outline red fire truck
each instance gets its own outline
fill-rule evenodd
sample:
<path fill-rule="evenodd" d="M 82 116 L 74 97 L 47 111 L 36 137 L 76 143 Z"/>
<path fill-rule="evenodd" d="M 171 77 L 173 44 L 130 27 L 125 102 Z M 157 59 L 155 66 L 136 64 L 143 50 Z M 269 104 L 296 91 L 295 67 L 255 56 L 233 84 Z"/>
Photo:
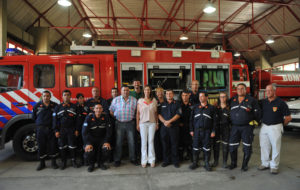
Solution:
<path fill-rule="evenodd" d="M 131 85 L 134 78 L 142 81 L 143 85 L 148 84 L 155 88 L 158 86 L 165 88 L 174 88 L 176 93 L 182 89 L 189 88 L 192 80 L 198 80 L 200 83 L 200 90 L 208 92 L 210 101 L 214 102 L 220 91 L 225 91 L 231 96 L 236 93 L 236 84 L 241 83 L 245 83 L 249 88 L 249 78 L 247 65 L 243 64 L 233 65 L 232 54 L 227 52 L 211 50 L 202 51 L 194 50 L 169 50 L 133 49 L 118 50 L 109 54 L 106 51 L 101 54 L 77 55 L 44 55 L 40 56 L 36 55 L 32 56 L 23 55 L 19 56 L 8 56 L 0 58 L 0 147 L 4 148 L 5 143 L 12 140 L 14 150 L 18 156 L 26 160 L 36 160 L 37 144 L 34 130 L 35 126 L 31 118 L 31 112 L 33 107 L 40 99 L 41 93 L 45 90 L 51 91 L 52 95 L 52 100 L 58 103 L 61 101 L 61 92 L 65 89 L 69 89 L 72 93 L 73 102 L 77 93 L 80 92 L 84 94 L 86 98 L 91 97 L 91 88 L 95 86 L 99 87 L 101 91 L 101 96 L 105 98 L 110 98 L 110 92 L 111 88 L 117 86 L 119 89 L 122 84 Z"/>

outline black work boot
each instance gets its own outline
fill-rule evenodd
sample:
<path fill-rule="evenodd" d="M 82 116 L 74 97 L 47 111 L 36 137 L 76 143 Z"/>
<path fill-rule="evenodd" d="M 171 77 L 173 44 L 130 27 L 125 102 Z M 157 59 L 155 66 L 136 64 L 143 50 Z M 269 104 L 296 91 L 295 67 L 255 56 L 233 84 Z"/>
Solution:
<path fill-rule="evenodd" d="M 212 169 L 209 163 L 210 159 L 210 152 L 205 152 L 204 155 L 205 159 L 204 157 L 205 163 L 204 168 L 208 171 L 212 171 Z"/>
<path fill-rule="evenodd" d="M 102 170 L 107 170 L 108 167 L 103 163 L 102 162 L 98 162 L 98 168 L 100 168 Z"/>
<path fill-rule="evenodd" d="M 199 152 L 197 151 L 193 151 L 193 161 L 191 165 L 188 167 L 192 170 L 193 170 L 197 168 L 198 166 L 199 156 Z"/>
<path fill-rule="evenodd" d="M 230 152 L 231 158 L 231 163 L 229 167 L 230 171 L 231 170 L 237 167 L 237 150 Z"/>
<path fill-rule="evenodd" d="M 94 164 L 90 164 L 87 170 L 89 171 L 87 172 L 93 172 L 94 170 Z"/>
<path fill-rule="evenodd" d="M 73 168 L 79 168 L 78 164 L 77 163 L 75 158 L 72 159 L 72 164 Z"/>
<path fill-rule="evenodd" d="M 252 154 L 244 154 L 242 166 L 241 170 L 243 171 L 247 171 L 248 169 L 248 163 L 250 159 L 251 155 Z"/>
<path fill-rule="evenodd" d="M 39 171 L 45 168 L 46 167 L 45 162 L 45 160 L 43 159 L 41 159 L 39 164 L 37 168 L 35 169 L 38 171 Z"/>
<path fill-rule="evenodd" d="M 223 168 L 228 168 L 227 162 L 228 156 L 228 148 L 225 144 L 223 147 Z"/>
<path fill-rule="evenodd" d="M 56 162 L 56 160 L 57 159 L 53 158 L 51 160 L 51 168 L 56 169 L 58 168 L 58 166 Z"/>
<path fill-rule="evenodd" d="M 60 167 L 61 170 L 64 170 L 67 166 L 67 160 L 62 160 L 62 165 Z"/>
<path fill-rule="evenodd" d="M 212 166 L 213 167 L 217 167 L 219 162 L 219 155 L 220 147 L 219 143 L 217 143 L 214 148 L 214 162 Z"/>

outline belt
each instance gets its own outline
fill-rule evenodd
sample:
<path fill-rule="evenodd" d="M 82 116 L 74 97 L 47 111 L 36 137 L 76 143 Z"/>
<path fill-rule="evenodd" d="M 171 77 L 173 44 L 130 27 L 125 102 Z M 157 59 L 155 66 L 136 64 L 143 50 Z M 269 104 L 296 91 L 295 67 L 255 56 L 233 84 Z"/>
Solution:
<path fill-rule="evenodd" d="M 122 123 L 128 123 L 133 121 L 135 120 L 126 121 L 122 121 L 116 120 L 117 122 Z"/>

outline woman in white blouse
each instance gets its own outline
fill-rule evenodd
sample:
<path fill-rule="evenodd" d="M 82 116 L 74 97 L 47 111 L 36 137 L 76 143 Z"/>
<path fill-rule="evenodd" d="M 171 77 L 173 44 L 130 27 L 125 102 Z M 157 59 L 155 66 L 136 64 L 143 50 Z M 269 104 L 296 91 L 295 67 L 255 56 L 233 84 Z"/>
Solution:
<path fill-rule="evenodd" d="M 141 164 L 143 168 L 145 168 L 148 162 L 151 166 L 151 167 L 155 167 L 155 160 L 154 139 L 155 132 L 158 128 L 157 106 L 157 102 L 155 98 L 153 98 L 152 91 L 151 87 L 147 85 L 144 88 L 144 93 L 143 97 L 138 100 L 137 111 L 136 124 L 137 122 L 137 129 L 140 133 L 141 139 Z M 147 152 L 147 143 L 148 145 L 148 155 Z"/>

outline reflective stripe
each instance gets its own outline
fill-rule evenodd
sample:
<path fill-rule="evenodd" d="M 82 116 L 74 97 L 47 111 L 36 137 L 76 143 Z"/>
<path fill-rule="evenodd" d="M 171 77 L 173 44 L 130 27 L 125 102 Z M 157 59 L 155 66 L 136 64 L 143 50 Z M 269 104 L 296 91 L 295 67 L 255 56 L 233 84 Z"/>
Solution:
<path fill-rule="evenodd" d="M 59 115 L 65 111 L 63 110 L 59 112 L 56 114 Z"/>
<path fill-rule="evenodd" d="M 203 112 L 203 116 L 205 116 L 211 119 L 212 119 L 210 116 L 204 113 Z"/>
<path fill-rule="evenodd" d="M 57 153 L 53 155 L 48 155 L 52 158 L 54 158 L 60 154 Z"/>
<path fill-rule="evenodd" d="M 206 151 L 210 151 L 210 149 L 207 149 L 204 147 L 201 148 Z"/>
<path fill-rule="evenodd" d="M 65 149 L 69 146 L 67 145 L 66 145 L 62 147 L 59 147 L 59 149 Z"/>
<path fill-rule="evenodd" d="M 222 141 L 222 145 L 223 144 L 227 145 L 229 143 Z"/>
<path fill-rule="evenodd" d="M 198 114 L 194 116 L 195 118 L 200 116 L 202 114 Z"/>
<path fill-rule="evenodd" d="M 54 118 L 56 115 L 55 111 L 52 115 Z"/>
<path fill-rule="evenodd" d="M 198 150 L 200 149 L 197 148 L 192 148 L 197 151 Z"/>
<path fill-rule="evenodd" d="M 246 110 L 249 108 L 242 106 L 240 107 Z"/>
<path fill-rule="evenodd" d="M 228 116 L 228 114 L 224 113 L 222 114 L 225 115 L 227 118 Z"/>
<path fill-rule="evenodd" d="M 40 159 L 42 159 L 48 156 L 47 155 L 47 154 L 40 156 Z"/>
<path fill-rule="evenodd" d="M 232 110 L 238 108 L 240 106 L 235 106 L 230 109 Z"/>
<path fill-rule="evenodd" d="M 239 145 L 239 143 L 229 143 L 229 146 L 234 146 Z"/>
<path fill-rule="evenodd" d="M 75 146 L 67 146 L 71 149 L 74 149 L 78 147 Z"/>
<path fill-rule="evenodd" d="M 76 115 L 76 113 L 70 110 L 66 110 L 69 112 L 75 115 Z"/>
<path fill-rule="evenodd" d="M 107 127 L 105 126 L 93 126 L 95 127 L 91 127 L 90 129 L 103 128 Z"/>
<path fill-rule="evenodd" d="M 247 146 L 251 146 L 251 144 L 248 144 L 243 142 L 243 145 Z"/>
<path fill-rule="evenodd" d="M 88 127 L 88 123 L 86 122 L 82 125 L 86 127 L 87 125 Z"/>

